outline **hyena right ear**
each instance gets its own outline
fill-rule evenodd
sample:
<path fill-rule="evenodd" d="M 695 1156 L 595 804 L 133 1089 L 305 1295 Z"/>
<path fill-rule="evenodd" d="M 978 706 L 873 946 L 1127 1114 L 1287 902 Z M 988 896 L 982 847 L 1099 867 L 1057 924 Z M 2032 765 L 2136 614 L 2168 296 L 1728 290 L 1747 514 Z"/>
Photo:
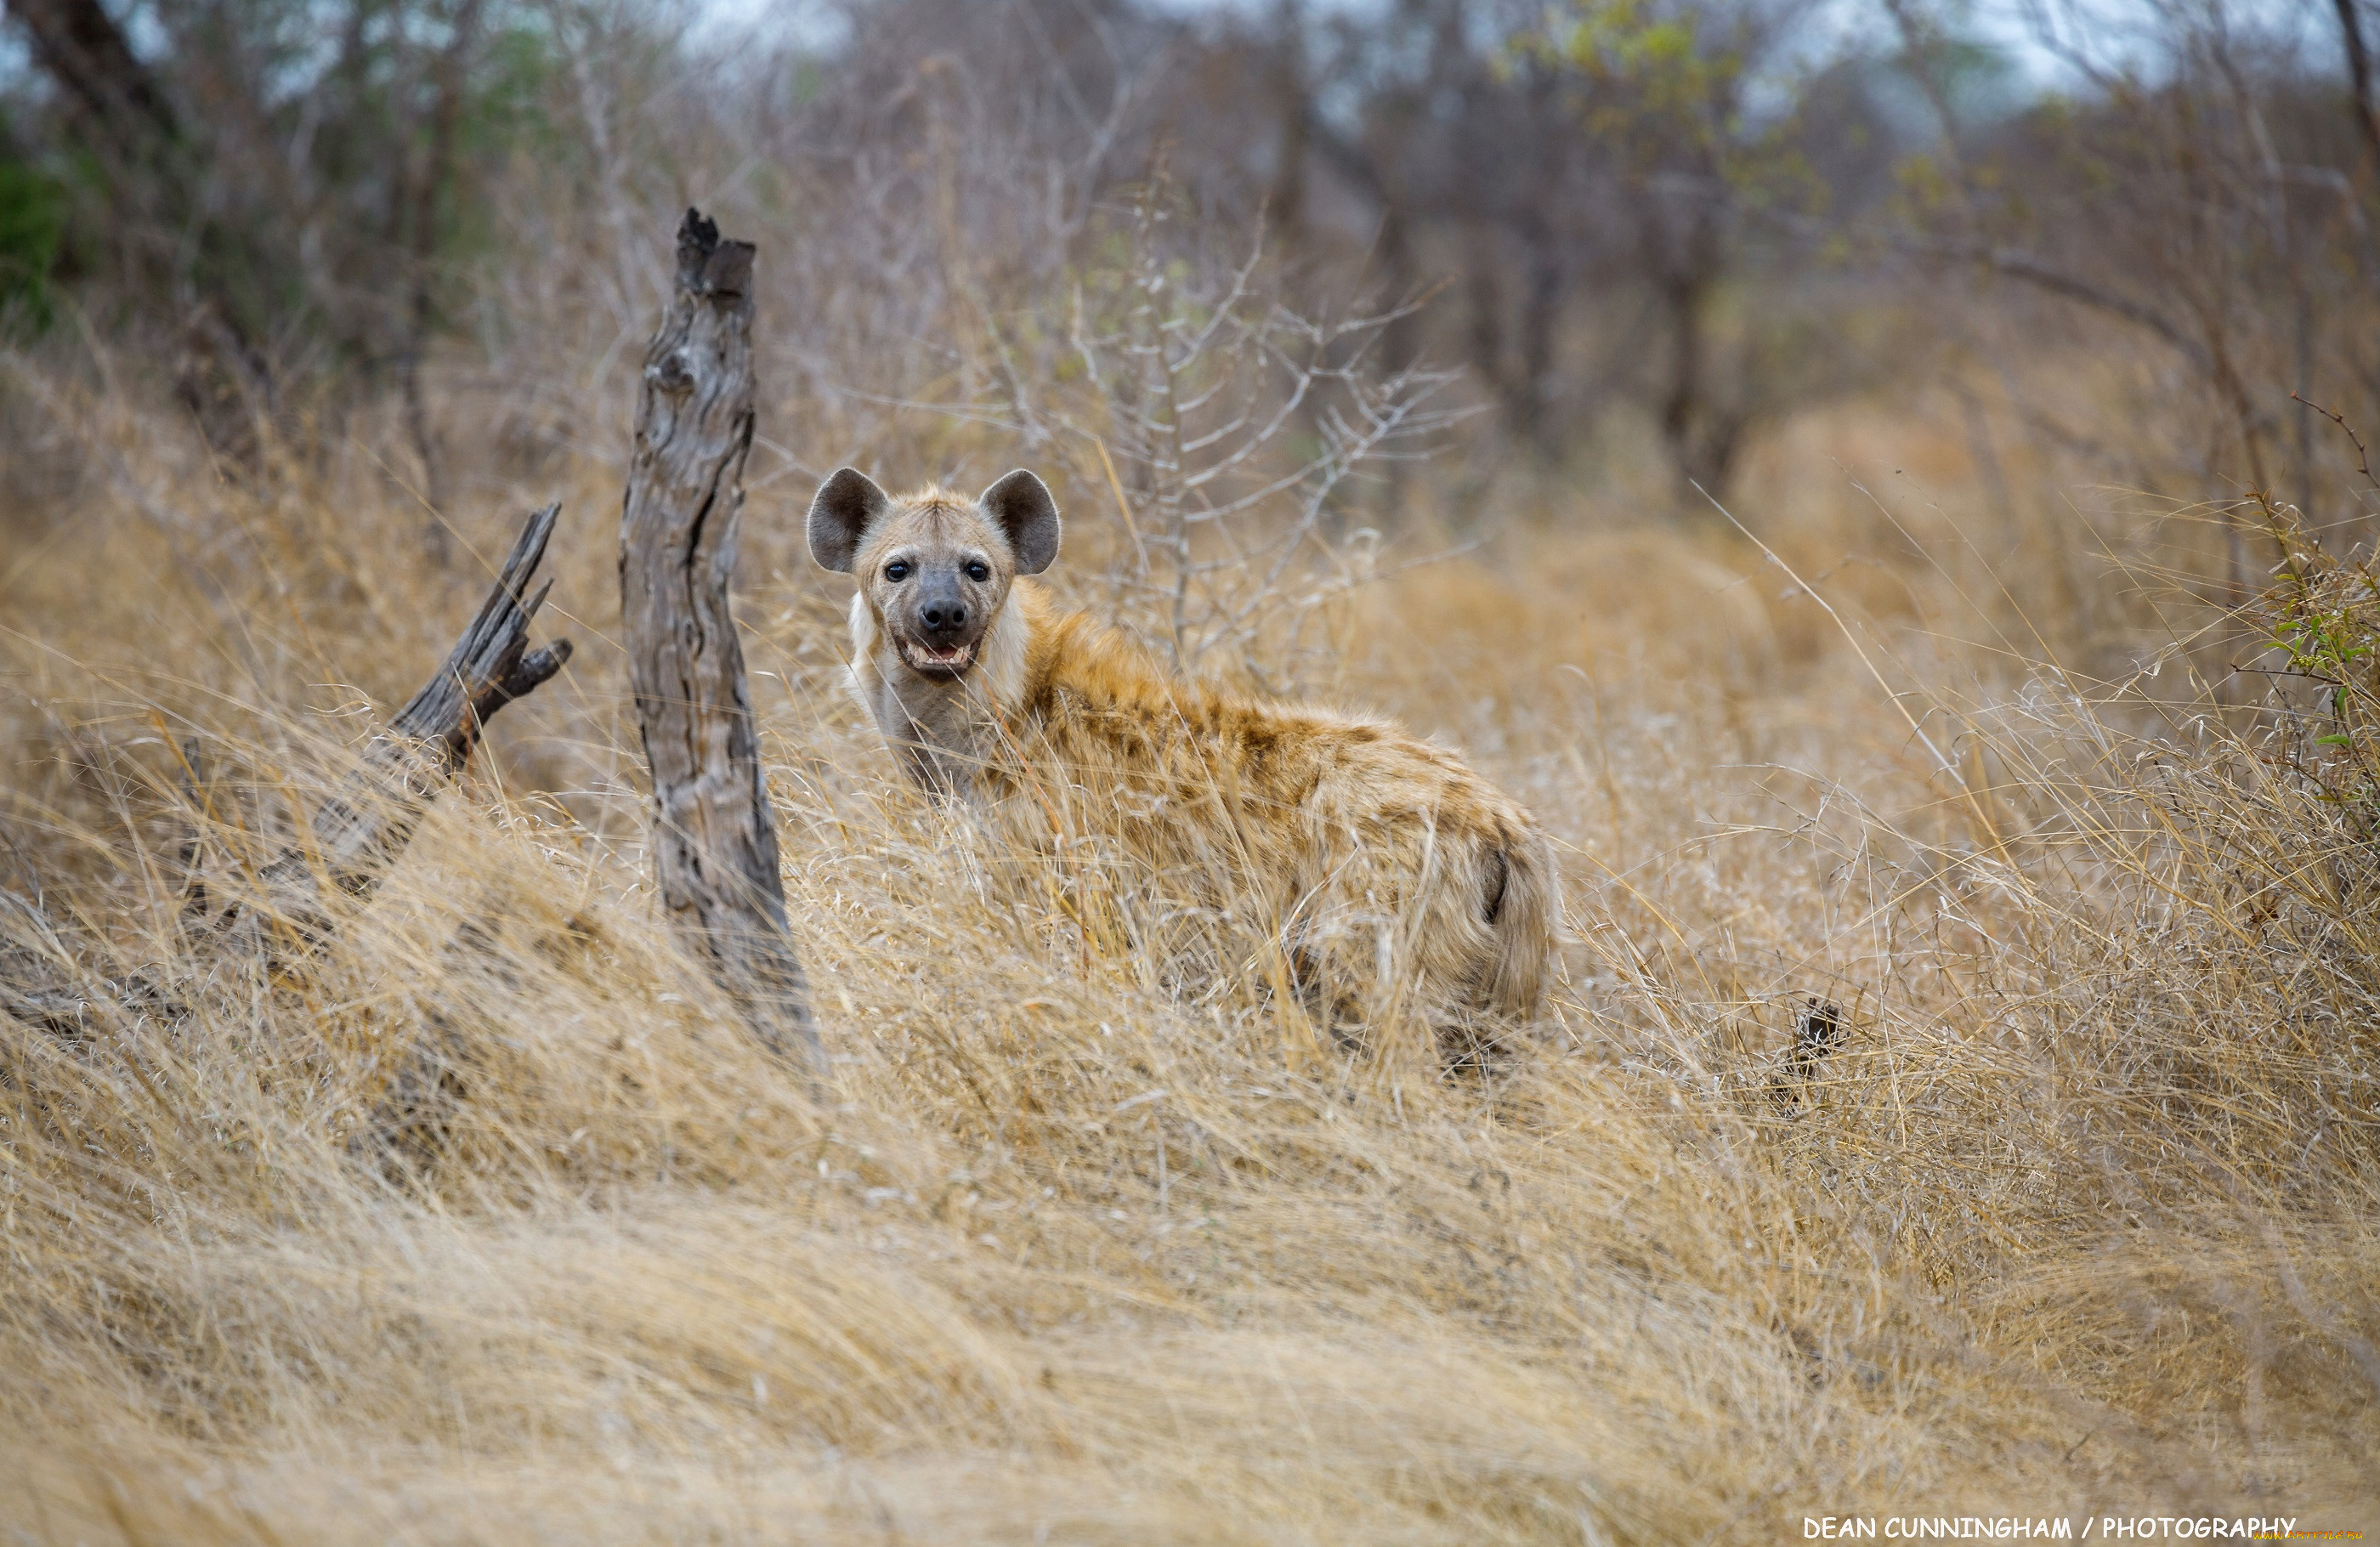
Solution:
<path fill-rule="evenodd" d="M 883 516 L 892 504 L 881 489 L 865 475 L 848 467 L 837 470 L 820 487 L 808 514 L 807 531 L 808 546 L 815 562 L 829 571 L 850 573 L 854 569 L 857 550 L 869 526 Z"/>
<path fill-rule="evenodd" d="M 1029 470 L 1018 469 L 1002 477 L 985 491 L 978 503 L 1000 526 L 1010 542 L 1019 574 L 1035 575 L 1045 571 L 1055 560 L 1060 545 L 1062 529 L 1059 512 L 1046 485 Z"/>

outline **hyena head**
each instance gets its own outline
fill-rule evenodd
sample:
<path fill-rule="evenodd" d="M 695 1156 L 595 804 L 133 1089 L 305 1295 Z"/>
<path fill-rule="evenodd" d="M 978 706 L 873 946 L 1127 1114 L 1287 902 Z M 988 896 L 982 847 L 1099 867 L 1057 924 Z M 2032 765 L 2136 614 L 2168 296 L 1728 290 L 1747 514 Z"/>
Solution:
<path fill-rule="evenodd" d="M 973 501 L 936 487 L 896 501 L 860 472 L 845 467 L 820 488 L 808 516 L 808 540 L 814 560 L 829 570 L 853 574 L 880 636 L 894 646 L 903 665 L 921 678 L 949 682 L 962 679 L 978 662 L 986 634 L 1002 612 L 1015 576 L 1039 574 L 1052 564 L 1059 549 L 1062 521 L 1049 490 L 1032 472 L 1019 469 L 1001 478 Z"/>

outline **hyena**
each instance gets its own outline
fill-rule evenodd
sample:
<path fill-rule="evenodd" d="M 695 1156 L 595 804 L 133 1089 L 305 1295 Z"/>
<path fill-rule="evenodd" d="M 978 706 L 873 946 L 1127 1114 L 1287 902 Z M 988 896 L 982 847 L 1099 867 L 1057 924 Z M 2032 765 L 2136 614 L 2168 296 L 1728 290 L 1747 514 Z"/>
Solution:
<path fill-rule="evenodd" d="M 1433 1030 L 1450 1062 L 1470 1063 L 1539 1015 L 1559 920 L 1558 877 L 1548 841 L 1526 811 L 1450 753 L 1384 721 L 1241 697 L 1179 679 L 1087 613 L 1062 611 L 1036 579 L 1059 554 L 1062 519 L 1047 487 L 1029 470 L 1011 471 L 974 500 L 937 486 L 894 500 L 861 473 L 844 468 L 820 488 L 807 518 L 810 553 L 825 569 L 855 575 L 850 685 L 915 781 L 929 790 L 1036 823 L 1056 808 L 1087 813 L 1160 873 L 1255 901 L 1280 944 L 1290 984 L 1343 1041 L 1387 1017 L 1413 1013 Z"/>

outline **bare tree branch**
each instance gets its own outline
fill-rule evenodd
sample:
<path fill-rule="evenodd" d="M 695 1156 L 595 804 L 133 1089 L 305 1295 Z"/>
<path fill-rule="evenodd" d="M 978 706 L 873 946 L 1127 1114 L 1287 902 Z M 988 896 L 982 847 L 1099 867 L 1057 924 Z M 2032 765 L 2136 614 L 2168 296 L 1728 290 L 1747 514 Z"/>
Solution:
<path fill-rule="evenodd" d="M 427 804 L 463 768 L 492 715 L 549 680 L 571 656 L 566 638 L 534 651 L 528 649 L 528 629 L 551 583 L 522 598 L 542 559 L 560 508 L 551 505 L 529 518 L 482 604 L 444 661 L 368 748 L 336 789 L 314 812 L 303 838 L 258 871 L 259 895 L 235 901 L 205 925 L 205 933 L 234 952 L 272 959 L 276 936 L 292 932 L 305 949 L 321 944 L 334 930 L 328 895 L 368 895 L 409 843 Z M 0 1012 L 63 1036 L 80 1036 L 94 1008 L 163 1006 L 171 997 L 158 984 L 141 977 L 107 979 L 87 972 L 37 908 L 18 903 L 33 918 L 38 948 L 16 942 L 0 948 Z M 185 882 L 185 897 L 203 909 L 205 895 L 193 877 Z M 186 867 L 197 859 L 197 844 L 184 844 Z M 185 923 L 194 922 L 194 910 L 185 902 Z"/>

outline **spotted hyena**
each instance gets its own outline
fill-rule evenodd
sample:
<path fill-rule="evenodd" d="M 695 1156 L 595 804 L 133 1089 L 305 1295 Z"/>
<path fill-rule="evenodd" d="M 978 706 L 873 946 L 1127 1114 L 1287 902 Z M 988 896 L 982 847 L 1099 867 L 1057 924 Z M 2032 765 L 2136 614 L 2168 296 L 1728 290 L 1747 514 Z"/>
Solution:
<path fill-rule="evenodd" d="M 1038 822 L 1057 808 L 1098 823 L 1158 871 L 1256 901 L 1276 932 L 1293 981 L 1343 1034 L 1400 1013 L 1419 1017 L 1457 1060 L 1539 1016 L 1560 911 L 1551 845 L 1526 811 L 1449 751 L 1380 719 L 1244 697 L 1180 679 L 1087 613 L 1062 611 L 1036 579 L 1059 554 L 1062 521 L 1049 489 L 1029 470 L 1009 472 L 975 499 L 938 487 L 893 499 L 860 472 L 845 468 L 820 487 L 808 513 L 808 542 L 820 566 L 853 576 L 850 685 L 915 781 L 933 791 Z"/>

